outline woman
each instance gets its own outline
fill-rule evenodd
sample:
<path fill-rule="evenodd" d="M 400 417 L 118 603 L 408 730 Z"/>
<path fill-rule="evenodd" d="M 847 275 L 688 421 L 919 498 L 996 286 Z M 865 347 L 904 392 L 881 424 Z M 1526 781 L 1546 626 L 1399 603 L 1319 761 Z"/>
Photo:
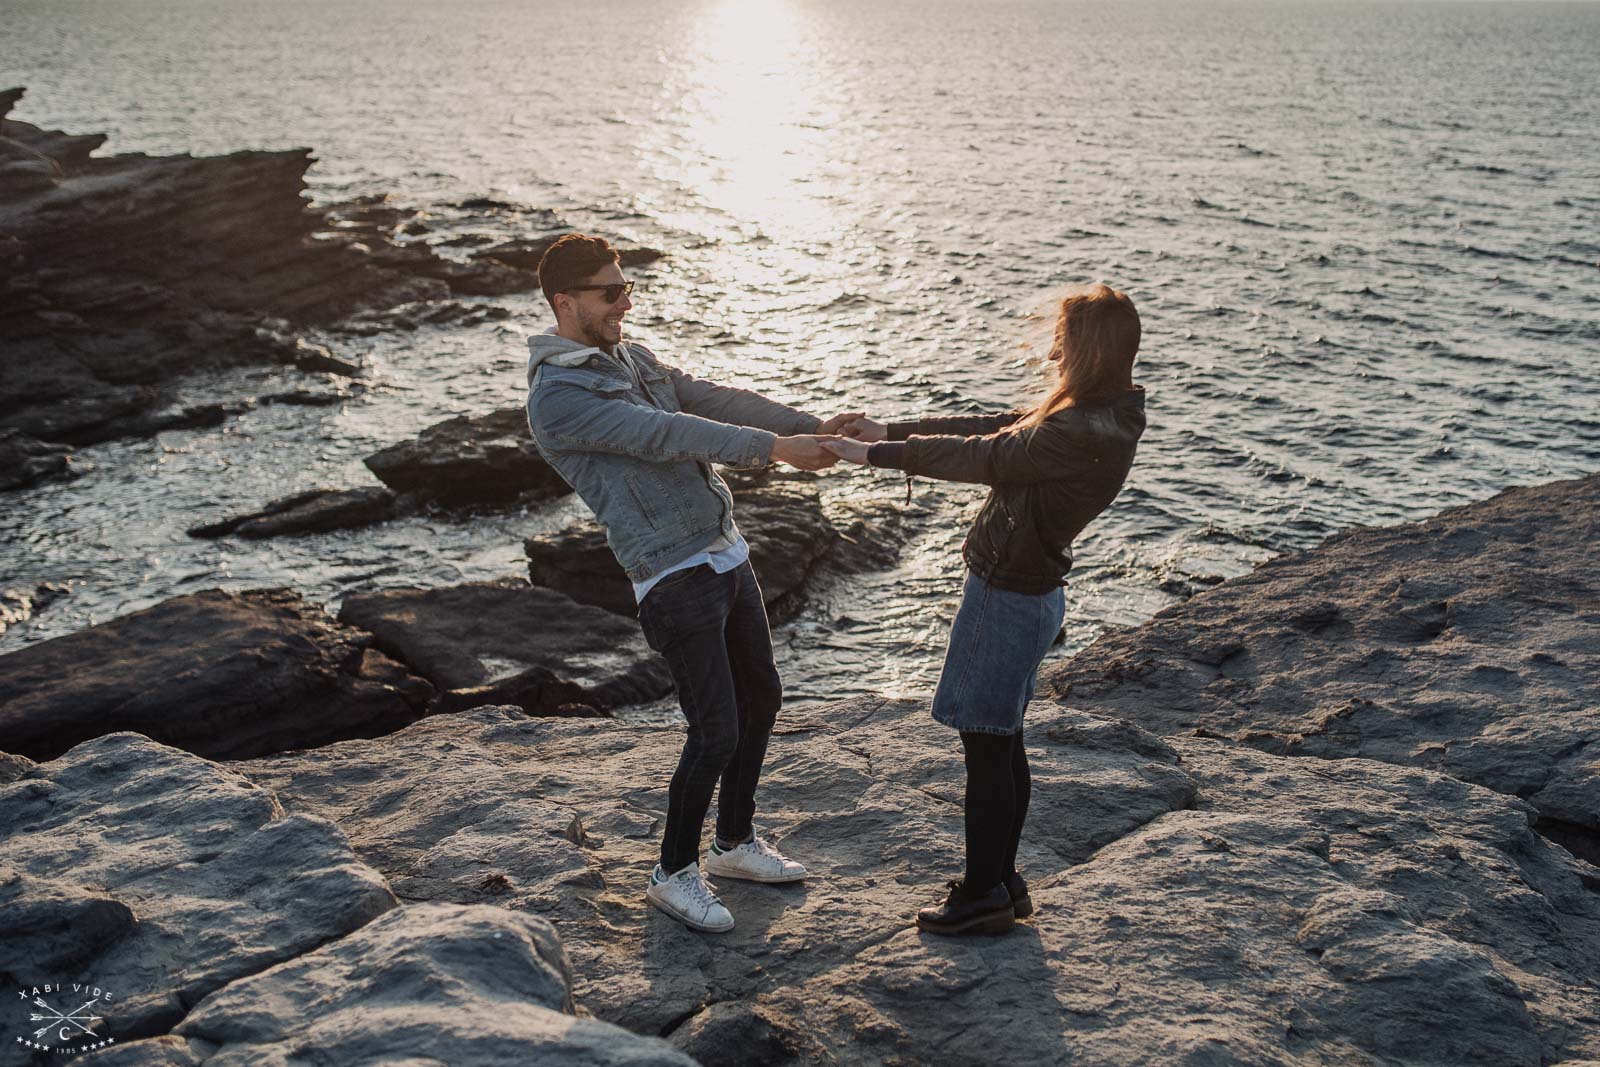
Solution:
<path fill-rule="evenodd" d="M 1061 630 L 1072 540 L 1118 496 L 1145 425 L 1144 392 L 1131 381 L 1140 338 L 1139 317 L 1127 295 L 1100 284 L 1062 299 L 1049 359 L 1056 369 L 1056 382 L 1046 398 L 1031 410 L 996 416 L 949 417 L 885 424 L 861 417 L 845 429 L 853 437 L 824 440 L 822 445 L 847 461 L 952 481 L 983 483 L 994 487 L 962 546 L 967 577 L 932 706 L 933 718 L 960 731 L 967 773 L 965 800 L 966 870 L 943 904 L 921 909 L 917 926 L 926 932 L 951 935 L 1003 933 L 1033 911 L 1028 889 L 1014 865 L 1032 786 L 1021 730 L 1041 659 Z"/>

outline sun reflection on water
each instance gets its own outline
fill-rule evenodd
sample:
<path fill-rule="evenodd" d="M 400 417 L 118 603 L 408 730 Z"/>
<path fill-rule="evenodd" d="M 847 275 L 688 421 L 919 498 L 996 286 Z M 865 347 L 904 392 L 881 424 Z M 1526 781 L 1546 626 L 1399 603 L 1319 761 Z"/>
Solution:
<path fill-rule="evenodd" d="M 700 217 L 674 219 L 715 239 L 764 238 L 786 243 L 829 242 L 837 230 L 828 171 L 836 165 L 834 135 L 839 109 L 827 97 L 823 81 L 827 55 L 807 14 L 790 0 L 723 0 L 706 8 L 697 26 L 683 81 L 665 88 L 671 98 L 661 110 L 673 137 L 661 148 L 657 173 L 683 187 L 690 197 L 684 208 Z M 710 220 L 699 212 L 709 212 L 720 218 Z"/>

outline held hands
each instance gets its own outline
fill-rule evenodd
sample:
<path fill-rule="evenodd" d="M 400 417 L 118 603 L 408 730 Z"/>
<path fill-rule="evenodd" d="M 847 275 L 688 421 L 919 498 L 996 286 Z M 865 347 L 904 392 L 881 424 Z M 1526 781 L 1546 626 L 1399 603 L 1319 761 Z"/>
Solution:
<path fill-rule="evenodd" d="M 819 445 L 834 456 L 854 464 L 867 465 L 870 445 L 866 440 L 853 440 L 847 437 L 834 437 L 820 440 Z"/>
<path fill-rule="evenodd" d="M 821 446 L 825 439 L 814 435 L 796 435 L 776 438 L 772 448 L 771 459 L 775 462 L 783 462 L 802 470 L 815 471 L 828 468 L 838 462 L 838 457 Z"/>
<path fill-rule="evenodd" d="M 866 464 L 869 445 L 887 438 L 887 424 L 871 419 L 861 412 L 846 412 L 834 416 L 820 423 L 815 434 L 796 435 L 776 438 L 770 458 L 775 462 L 783 462 L 802 470 L 815 471 L 833 466 L 841 458 L 856 464 Z"/>
<path fill-rule="evenodd" d="M 821 435 L 839 435 L 871 444 L 885 440 L 887 435 L 887 424 L 874 420 L 859 412 L 850 412 L 836 415 L 822 423 L 816 432 Z"/>

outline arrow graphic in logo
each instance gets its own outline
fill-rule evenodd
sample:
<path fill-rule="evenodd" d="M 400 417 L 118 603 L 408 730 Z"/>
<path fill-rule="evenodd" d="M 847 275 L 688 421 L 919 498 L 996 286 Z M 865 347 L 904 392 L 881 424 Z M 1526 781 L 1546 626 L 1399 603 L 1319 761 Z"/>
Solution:
<path fill-rule="evenodd" d="M 69 1013 L 62 1013 L 40 997 L 36 997 L 32 1003 L 49 1014 L 34 1013 L 30 1014 L 30 1021 L 44 1021 L 45 1025 L 32 1033 L 35 1039 L 43 1039 L 46 1033 L 54 1027 L 60 1025 L 59 1039 L 65 1041 L 72 1035 L 69 1026 L 93 1036 L 92 1026 L 102 1021 L 102 1017 L 88 1010 L 101 998 L 97 996 Z"/>

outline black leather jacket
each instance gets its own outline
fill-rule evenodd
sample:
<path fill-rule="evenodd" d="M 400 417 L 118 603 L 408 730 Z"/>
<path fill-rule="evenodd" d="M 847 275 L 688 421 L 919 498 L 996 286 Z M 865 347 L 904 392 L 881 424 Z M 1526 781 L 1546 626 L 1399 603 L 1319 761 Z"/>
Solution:
<path fill-rule="evenodd" d="M 994 487 L 966 537 L 962 554 L 968 568 L 999 588 L 1040 595 L 1062 585 L 1072 565 L 1071 545 L 1076 536 L 1116 498 L 1124 483 L 1146 424 L 1143 389 L 1136 389 L 1105 405 L 1064 408 L 1035 428 L 1017 433 L 998 433 L 1021 416 L 1016 412 L 991 416 L 936 417 L 889 425 L 888 440 L 904 445 L 878 444 L 871 450 L 871 464 L 943 480 L 988 484 Z"/>

